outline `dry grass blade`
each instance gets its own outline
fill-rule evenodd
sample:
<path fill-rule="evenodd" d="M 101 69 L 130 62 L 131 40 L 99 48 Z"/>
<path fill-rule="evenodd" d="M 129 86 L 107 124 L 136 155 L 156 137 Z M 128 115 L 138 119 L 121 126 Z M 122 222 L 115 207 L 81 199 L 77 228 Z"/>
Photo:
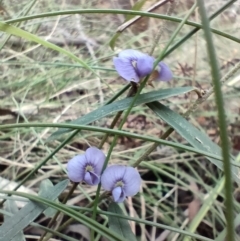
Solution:
<path fill-rule="evenodd" d="M 137 16 L 124 23 L 120 26 L 118 27 L 116 32 L 122 32 L 127 28 L 131 26 L 131 25 L 135 23 L 143 17 L 141 16 Z M 160 1 L 156 3 L 148 9 L 147 8 L 146 12 L 151 12 L 162 6 L 168 2 L 173 0 L 163 0 L 161 1 Z"/>

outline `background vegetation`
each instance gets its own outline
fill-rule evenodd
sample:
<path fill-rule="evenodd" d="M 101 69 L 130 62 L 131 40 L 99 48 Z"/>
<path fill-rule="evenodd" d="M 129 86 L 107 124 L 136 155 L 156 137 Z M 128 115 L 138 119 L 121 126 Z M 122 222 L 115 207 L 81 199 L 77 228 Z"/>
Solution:
<path fill-rule="evenodd" d="M 225 240 L 227 226 L 231 240 L 239 240 L 239 209 L 238 167 L 240 143 L 239 126 L 239 50 L 240 36 L 239 1 L 230 1 L 229 6 L 224 0 L 205 1 L 207 16 L 214 16 L 210 26 L 219 32 L 213 34 L 214 45 L 219 66 L 218 76 L 210 73 L 216 60 L 209 58 L 207 47 L 210 41 L 204 35 L 208 30 L 206 25 L 177 47 L 176 44 L 195 28 L 191 23 L 184 24 L 166 51 L 162 52 L 183 20 L 189 13 L 195 1 L 164 1 L 164 5 L 154 10 L 154 16 L 144 16 L 131 26 L 127 27 L 117 39 L 113 50 L 109 44 L 119 26 L 132 16 L 127 12 L 120 14 L 112 9 L 129 10 L 134 7 L 142 13 L 156 3 L 155 1 L 139 1 L 143 6 L 135 5 L 135 1 L 122 0 L 114 1 L 55 0 L 7 1 L 2 0 L 0 4 L 1 8 L 0 39 L 0 71 L 1 75 L 0 102 L 0 186 L 1 192 L 16 189 L 28 193 L 28 197 L 51 185 L 47 180 L 41 184 L 43 180 L 49 179 L 54 185 L 61 183 L 59 194 L 53 200 L 61 193 L 59 201 L 63 201 L 72 185 L 60 182 L 66 179 L 66 162 L 77 154 L 82 153 L 90 146 L 98 146 L 105 134 L 100 131 L 110 127 L 115 112 L 96 120 L 81 124 L 97 128 L 93 130 L 82 127 L 80 132 L 65 141 L 70 134 L 49 138 L 57 129 L 54 123 L 63 123 L 75 120 L 101 107 L 111 100 L 127 83 L 119 77 L 113 67 L 112 59 L 119 51 L 131 48 L 147 53 L 155 46 L 153 56 L 157 58 L 164 53 L 164 62 L 168 64 L 174 75 L 172 82 L 154 82 L 154 87 L 145 86 L 142 93 L 180 87 L 195 87 L 197 91 L 184 92 L 164 99 L 161 103 L 180 115 L 188 115 L 189 126 L 181 126 L 181 120 L 164 118 L 152 111 L 149 105 L 141 104 L 132 109 L 121 129 L 144 139 L 134 138 L 123 133 L 119 136 L 110 158 L 110 163 L 132 165 L 150 148 L 155 141 L 164 135 L 166 140 L 176 143 L 175 147 L 159 143 L 150 154 L 145 155 L 138 167 L 143 181 L 140 193 L 135 197 L 127 199 L 121 207 L 126 216 L 139 219 L 129 223 L 138 240 Z M 108 210 L 109 198 L 98 203 L 99 211 L 95 220 L 102 225 L 91 224 L 92 215 L 84 209 L 70 222 L 52 240 L 90 240 L 90 230 L 96 228 L 95 240 L 126 240 L 106 235 L 109 213 L 103 213 Z M 79 185 L 68 199 L 67 205 L 58 206 L 66 211 L 65 215 L 61 214 L 54 225 L 54 230 L 66 222 L 71 211 L 69 205 L 85 208 L 95 201 L 97 188 L 84 185 Z M 216 166 L 216 158 L 208 159 L 205 154 L 220 156 L 221 151 L 213 148 L 222 143 L 219 126 L 224 120 L 218 118 L 218 111 L 221 107 L 225 108 L 227 128 L 225 136 L 231 144 L 222 147 L 231 153 L 232 170 L 235 182 L 224 182 L 224 168 L 231 166 L 226 163 L 223 168 L 219 168 L 222 163 Z M 32 240 L 39 240 L 50 220 L 49 216 L 40 212 L 25 226 L 20 240 Z M 224 83 L 221 89 L 225 105 L 219 107 L 213 95 L 214 78 Z M 201 24 L 201 12 L 197 6 L 190 14 L 188 21 Z M 6 220 L 14 204 L 7 201 L 1 211 L 2 223 Z M 231 222 L 226 214 L 234 210 L 235 232 L 231 237 Z M 112 134 L 101 148 L 107 154 L 114 139 Z M 23 208 L 24 202 L 14 195 L 10 200 L 15 200 L 18 208 Z M 194 131 L 193 126 L 210 138 L 202 140 Z M 170 125 L 176 130 L 170 135 L 165 135 Z M 232 189 L 233 200 L 223 191 Z M 214 13 L 226 5 L 226 9 L 215 17 Z M 203 142 L 210 146 L 209 150 L 199 147 Z M 98 12 L 90 11 L 85 13 L 83 9 L 98 9 Z M 193 145 L 194 153 L 185 149 Z M 117 99 L 125 99 L 126 92 Z M 1 227 L 0 234 L 8 232 Z M 102 8 L 110 11 L 101 14 Z M 148 136 L 153 140 L 147 140 L 143 138 Z M 229 210 L 229 203 L 235 207 Z M 172 19 L 163 17 L 172 15 Z M 182 143 L 186 147 L 180 149 Z M 53 202 L 53 206 L 59 202 Z"/>

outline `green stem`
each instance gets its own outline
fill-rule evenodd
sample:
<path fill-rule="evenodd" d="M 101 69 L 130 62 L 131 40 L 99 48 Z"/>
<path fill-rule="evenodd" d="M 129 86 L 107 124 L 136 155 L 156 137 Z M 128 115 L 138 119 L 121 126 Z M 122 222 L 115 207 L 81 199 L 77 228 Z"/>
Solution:
<path fill-rule="evenodd" d="M 26 15 L 27 15 L 32 8 L 35 4 L 37 1 L 38 0 L 33 0 L 31 4 L 30 2 L 30 4 L 27 8 L 25 13 L 23 14 Z M 10 34 L 6 36 L 6 37 L 3 41 L 0 46 L 0 52 L 2 49 L 5 45 L 12 35 Z M 20 22 L 19 22 L 16 24 L 17 28 L 20 24 Z"/>
<path fill-rule="evenodd" d="M 146 77 L 144 81 L 139 88 L 137 92 L 137 85 L 138 84 L 132 83 L 132 86 L 127 96 L 128 97 L 135 95 L 135 96 L 130 106 L 127 110 L 118 128 L 118 130 L 121 130 L 125 122 L 139 95 L 141 91 L 145 85 L 147 81 L 148 77 Z M 96 219 L 98 203 L 99 203 L 99 198 L 101 186 L 101 183 L 99 183 L 96 194 L 96 196 L 93 208 L 92 219 L 94 220 Z M 106 158 L 103 166 L 102 171 L 103 172 L 107 166 L 108 163 L 112 152 L 114 147 L 116 144 L 118 137 L 118 135 L 116 135 L 115 134 L 114 139 L 110 147 Z M 123 112 L 124 111 L 119 111 L 121 112 L 118 112 L 113 121 L 111 126 L 114 126 L 111 128 L 113 128 L 119 119 Z M 94 241 L 94 230 L 91 230 L 90 237 L 91 235 L 91 240 Z M 104 141 L 107 139 L 108 135 L 109 134 L 106 134 L 103 140 Z M 101 142 L 100 145 L 103 145 Z"/>
<path fill-rule="evenodd" d="M 208 20 L 203 0 L 197 0 L 198 5 L 203 25 L 203 29 L 204 31 L 207 44 L 207 48 L 211 66 L 211 72 L 212 76 L 215 95 L 215 99 L 218 113 L 219 125 L 220 134 L 222 150 L 223 162 L 225 178 L 225 187 L 226 205 L 227 211 L 226 209 L 227 232 L 227 236 L 226 240 L 230 241 L 234 241 L 234 233 L 235 235 L 234 226 L 233 204 L 232 189 L 232 178 L 231 169 L 230 154 L 228 137 L 227 126 L 224 107 L 223 95 L 221 89 L 220 75 L 220 71 L 218 65 L 217 58 L 214 45 L 211 34 L 209 20 Z"/>
<path fill-rule="evenodd" d="M 52 158 L 55 154 L 67 144 L 80 130 L 76 130 L 67 138 L 51 153 L 44 159 L 38 164 L 34 167 L 30 173 L 23 178 L 13 190 L 14 191 L 15 191 L 20 187 L 39 169 L 48 162 L 48 160 Z M 0 207 L 5 201 L 4 199 L 0 204 Z"/>
<path fill-rule="evenodd" d="M 123 112 L 124 111 L 119 111 L 115 116 L 113 120 L 112 121 L 111 126 L 110 124 L 110 129 L 113 129 L 117 122 L 120 118 Z M 127 96 L 128 97 L 130 97 L 134 95 L 136 90 L 137 90 L 137 85 L 133 84 L 132 83 L 132 87 L 129 92 Z M 101 149 L 107 139 L 109 135 L 110 134 L 106 133 L 103 138 L 98 147 L 100 149 Z M 130 85 L 129 83 L 126 87 L 130 86 Z M 127 88 L 123 88 L 126 90 L 127 90 Z M 104 167 L 103 170 L 105 169 Z"/>
<path fill-rule="evenodd" d="M 65 203 L 69 200 L 68 199 L 72 194 L 78 185 L 78 183 L 73 183 L 72 187 L 71 188 L 67 194 L 62 202 L 62 204 L 67 204 Z M 53 225 L 55 222 L 57 218 L 60 213 L 60 211 L 57 211 L 53 218 L 52 218 L 48 224 L 47 228 L 48 226 L 49 230 Z M 46 230 L 42 235 L 38 241 L 42 241 L 48 232 L 48 230 Z"/>
<path fill-rule="evenodd" d="M 57 203 L 48 199 L 44 198 L 34 195 L 28 194 L 21 192 L 8 191 L 0 190 L 0 193 L 4 194 L 20 196 L 45 205 L 61 211 L 65 214 L 71 217 L 77 221 L 87 226 L 90 225 L 98 231 L 97 228 L 101 228 L 101 225 L 100 225 L 81 213 L 75 212 L 72 207 L 67 206 L 60 203 Z M 154 226 L 159 228 L 161 229 L 168 230 L 185 235 L 189 235 L 193 238 L 198 239 L 204 241 L 213 241 L 213 240 L 197 234 L 189 233 L 188 231 L 182 230 L 181 229 L 166 225 L 136 218 L 131 217 L 124 215 L 120 215 L 102 211 L 98 211 L 99 214 L 102 214 L 110 216 L 110 215 L 139 223 L 143 223 L 150 226 Z M 105 233 L 103 233 L 101 229 L 101 231 L 104 236 L 111 234 L 109 235 L 111 235 L 109 240 L 119 240 L 117 235 L 115 235 L 111 232 L 112 231 L 108 232 L 109 230 L 104 228 Z M 87 209 L 83 210 L 87 212 L 92 211 L 90 210 L 85 210 Z"/>
<path fill-rule="evenodd" d="M 167 23 L 168 22 L 164 21 L 163 22 L 159 28 L 159 29 L 155 38 L 153 44 L 149 53 L 149 55 L 152 55 L 153 54 L 155 49 L 159 42 L 163 33 L 165 30 Z M 169 1 L 169 5 L 170 4 L 166 12 L 166 15 L 172 15 L 172 13 L 176 5 L 176 1 Z"/>
<path fill-rule="evenodd" d="M 171 53 L 176 49 L 188 39 L 193 35 L 200 30 L 202 26 L 200 27 L 198 26 L 187 34 L 175 44 L 165 53 L 164 57 L 168 56 Z M 225 4 L 210 16 L 209 19 L 210 21 L 217 17 L 220 14 L 235 2 L 238 0 L 232 0 L 230 1 Z M 226 35 L 224 36 L 227 38 L 229 38 Z"/>
<path fill-rule="evenodd" d="M 25 21 L 33 19 L 49 17 L 62 15 L 79 14 L 86 14 L 90 13 L 97 14 L 95 13 L 112 14 L 119 14 L 132 15 L 136 15 L 154 18 L 163 19 L 178 23 L 182 22 L 182 19 L 180 18 L 164 15 L 158 14 L 139 11 L 126 10 L 104 9 L 81 9 L 77 10 L 73 10 L 61 11 L 51 12 L 40 14 L 23 17 L 9 20 L 3 22 L 10 24 L 18 22 Z M 238 38 L 213 28 L 210 30 L 214 33 L 232 40 L 236 42 L 240 43 L 240 39 Z M 195 32 L 186 38 L 181 40 L 181 42 L 178 46 L 184 42 L 196 32 L 203 27 L 202 26 L 202 25 L 195 22 L 189 21 L 188 20 L 185 24 L 191 26 L 196 27 Z M 215 13 L 212 15 L 212 19 L 226 9 L 226 5 L 227 7 L 231 4 L 237 0 L 233 0 L 226 4 L 220 9 Z"/>
<path fill-rule="evenodd" d="M 191 147 L 190 146 L 177 143 L 160 139 L 159 138 L 142 135 L 137 134 L 126 131 L 112 129 L 99 127 L 85 125 L 71 124 L 67 124 L 47 123 L 21 123 L 17 124 L 8 124 L 0 126 L 0 130 L 5 129 L 15 128 L 36 127 L 51 127 L 64 128 L 80 130 L 86 130 L 95 132 L 108 133 L 112 135 L 124 136 L 132 138 L 134 138 L 146 141 L 155 142 L 159 144 L 161 144 L 173 147 L 177 149 L 188 151 L 199 154 L 216 159 L 217 160 L 222 161 L 221 157 L 217 155 Z M 238 166 L 240 165 L 236 162 L 232 161 L 232 165 Z M 35 173 L 36 169 L 34 169 Z"/>
<path fill-rule="evenodd" d="M 155 63 L 156 63 L 155 66 L 162 59 L 166 52 L 169 47 L 179 32 L 182 28 L 189 17 L 195 9 L 196 7 L 196 2 L 189 11 L 187 15 L 184 18 L 175 31 L 171 37 L 167 44 L 162 51 Z M 153 143 L 153 144 L 139 159 L 135 161 L 133 165 L 134 167 L 138 166 L 141 162 L 142 161 L 159 145 L 157 143 Z M 173 128 L 169 128 L 164 134 L 161 138 L 162 139 L 166 139 L 174 130 Z"/>

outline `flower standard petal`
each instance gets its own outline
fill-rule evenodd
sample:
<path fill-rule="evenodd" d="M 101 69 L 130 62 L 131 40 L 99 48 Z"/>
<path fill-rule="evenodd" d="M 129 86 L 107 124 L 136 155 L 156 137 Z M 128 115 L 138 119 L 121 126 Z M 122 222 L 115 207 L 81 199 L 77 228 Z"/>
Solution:
<path fill-rule="evenodd" d="M 125 166 L 117 165 L 113 165 L 108 167 L 107 167 L 103 173 L 101 177 L 101 183 L 103 188 L 108 191 L 112 191 L 114 188 L 116 183 L 122 179 L 126 170 L 126 168 Z"/>
<path fill-rule="evenodd" d="M 141 78 L 151 73 L 153 66 L 154 58 L 137 50 L 128 49 L 120 52 L 118 56 L 113 58 L 114 65 L 119 75 L 128 81 L 132 81 L 137 83 L 139 82 L 139 78 Z"/>
<path fill-rule="evenodd" d="M 173 75 L 170 69 L 164 62 L 160 62 L 158 65 L 160 68 L 159 74 L 159 78 L 158 79 L 162 81 L 168 81 L 172 80 L 173 76 Z"/>
<path fill-rule="evenodd" d="M 95 147 L 91 147 L 86 150 L 85 154 L 87 161 L 88 164 L 91 164 L 94 170 L 92 171 L 96 174 L 100 176 L 104 163 L 106 157 L 104 153 L 102 151 Z"/>
<path fill-rule="evenodd" d="M 136 69 L 137 72 L 139 77 L 142 78 L 148 75 L 152 72 L 154 65 L 154 58 L 150 56 L 146 55 L 144 57 L 140 58 L 137 60 Z"/>
<path fill-rule="evenodd" d="M 114 57 L 113 60 L 115 68 L 120 76 L 128 81 L 130 81 L 138 83 L 140 79 L 148 75 L 153 71 L 154 63 L 155 59 L 147 54 L 141 53 L 140 51 L 129 49 L 121 51 L 118 55 L 118 57 Z M 171 80 L 173 76 L 171 71 L 167 65 L 163 62 L 160 62 L 153 73 L 151 74 L 149 83 L 150 81 L 150 84 L 152 80 L 156 80 L 169 81 Z"/>
<path fill-rule="evenodd" d="M 122 58 L 131 60 L 135 60 L 139 59 L 144 58 L 147 56 L 148 56 L 148 55 L 141 52 L 137 50 L 129 49 L 127 49 L 122 51 L 117 55 Z"/>
<path fill-rule="evenodd" d="M 113 60 L 114 65 L 116 70 L 121 77 L 130 82 L 131 81 L 138 83 L 139 82 L 139 78 L 133 65 L 132 64 L 131 60 L 122 58 L 120 57 L 114 57 Z"/>
<path fill-rule="evenodd" d="M 87 163 L 87 161 L 85 155 L 78 155 L 74 157 L 67 163 L 67 167 L 68 175 L 69 179 L 74 182 L 79 182 L 83 181 L 85 171 L 84 168 Z"/>
<path fill-rule="evenodd" d="M 124 192 L 125 192 L 126 196 L 133 196 L 139 192 L 141 183 L 141 178 L 139 173 L 135 168 L 131 167 L 127 167 L 124 177 L 123 176 L 123 181 L 125 184 L 123 188 Z"/>

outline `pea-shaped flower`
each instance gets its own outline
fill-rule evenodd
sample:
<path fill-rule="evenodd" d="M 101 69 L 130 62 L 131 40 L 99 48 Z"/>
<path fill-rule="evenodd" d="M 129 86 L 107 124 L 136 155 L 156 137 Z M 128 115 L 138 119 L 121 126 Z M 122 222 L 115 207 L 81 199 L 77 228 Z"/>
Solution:
<path fill-rule="evenodd" d="M 97 185 L 100 181 L 100 176 L 103 166 L 106 157 L 102 151 L 95 147 L 91 147 L 86 150 L 85 154 L 81 155 L 78 155 L 74 157 L 68 162 L 67 166 L 68 176 L 71 181 L 75 182 L 79 182 L 83 181 L 88 184 L 91 185 Z"/>
<path fill-rule="evenodd" d="M 150 77 L 151 80 L 153 80 L 170 81 L 173 77 L 172 73 L 168 66 L 163 62 L 159 62 L 154 71 L 153 72 L 154 63 L 155 59 L 153 57 L 136 50 L 129 49 L 121 51 L 118 55 L 118 57 L 114 57 L 113 60 L 114 65 L 116 70 L 121 77 L 130 82 L 130 81 L 138 83 L 140 79 L 148 75 L 153 71 L 152 75 Z"/>
<path fill-rule="evenodd" d="M 101 177 L 101 184 L 104 189 L 112 192 L 112 195 L 115 202 L 123 202 L 127 195 L 128 196 L 133 196 L 139 192 L 141 182 L 141 178 L 138 172 L 135 168 L 118 165 L 113 165 L 106 168 Z"/>

